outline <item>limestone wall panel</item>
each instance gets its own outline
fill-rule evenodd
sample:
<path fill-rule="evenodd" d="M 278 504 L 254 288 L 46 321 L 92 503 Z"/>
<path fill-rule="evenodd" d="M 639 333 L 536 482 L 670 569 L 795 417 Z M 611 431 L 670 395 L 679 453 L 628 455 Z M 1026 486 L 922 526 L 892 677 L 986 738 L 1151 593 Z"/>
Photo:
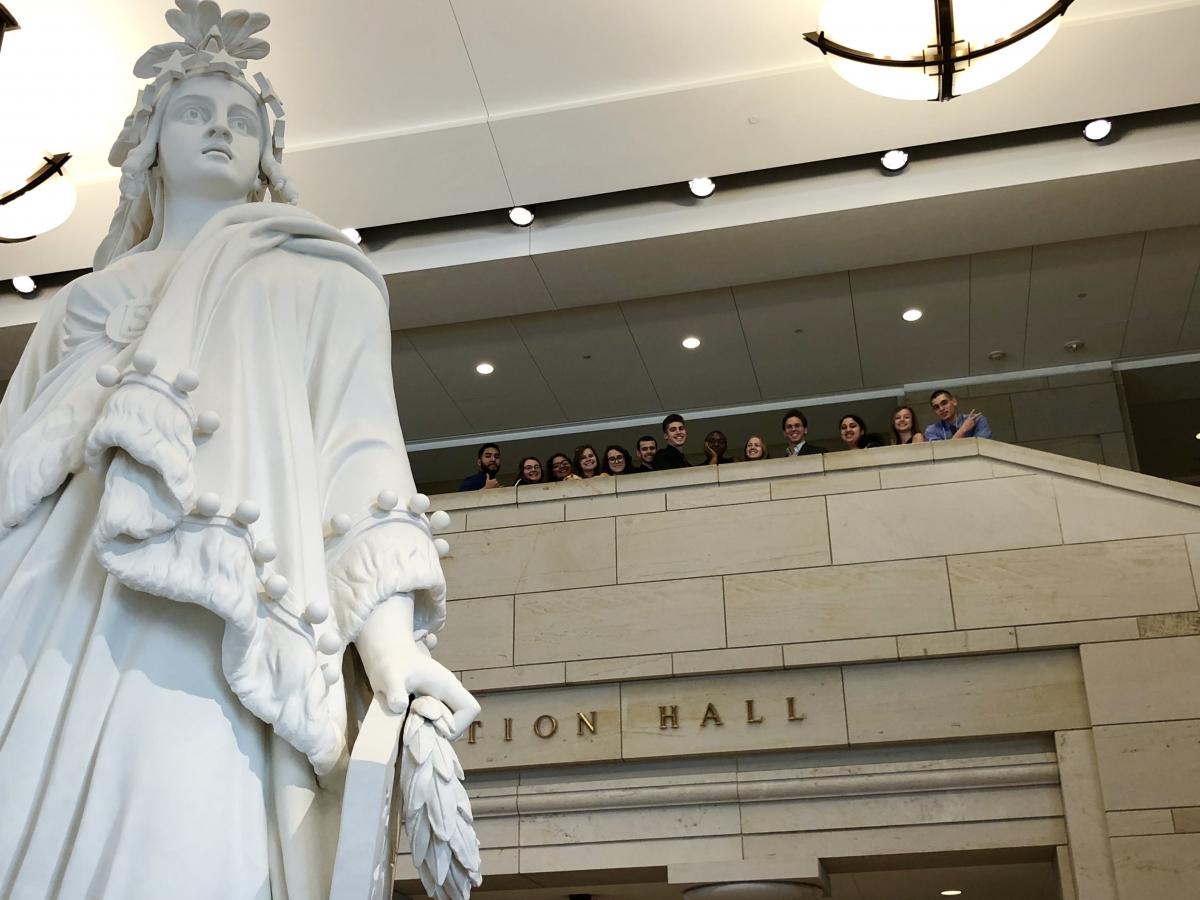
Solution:
<path fill-rule="evenodd" d="M 948 562 L 955 618 L 960 629 L 1067 621 L 1196 609 L 1196 596 L 1182 536 L 986 553 L 951 557 Z"/>
<path fill-rule="evenodd" d="M 1088 726 L 1089 722 L 1082 673 L 1076 652 L 1054 650 L 1019 653 L 851 666 L 843 670 L 850 742 L 865 743 L 1040 732 Z"/>
<path fill-rule="evenodd" d="M 723 647 L 726 642 L 721 578 L 700 578 L 517 595 L 515 612 L 516 656 L 518 663 L 589 659 Z"/>
<path fill-rule="evenodd" d="M 453 671 L 513 665 L 513 597 L 487 597 L 456 601 L 447 604 L 447 623 L 433 654 L 438 661 Z"/>
<path fill-rule="evenodd" d="M 1094 735 L 1106 810 L 1142 809 L 1200 805 L 1200 720 L 1140 724 L 1096 726 Z"/>
<path fill-rule="evenodd" d="M 1200 879 L 1200 834 L 1113 838 L 1112 843 L 1117 882 L 1122 900 L 1195 900 Z"/>
<path fill-rule="evenodd" d="M 827 497 L 833 562 L 839 564 L 913 558 L 1061 544 L 1051 479 L 1045 476 L 1016 477 L 839 495 Z"/>
<path fill-rule="evenodd" d="M 1200 507 L 1184 503 L 1127 492 L 1116 492 L 1107 485 L 1074 479 L 1055 477 L 1055 490 L 1065 543 L 1094 542 L 1187 533 L 1200 531 Z"/>
<path fill-rule="evenodd" d="M 807 499 L 674 511 L 617 518 L 617 552 L 619 581 L 623 583 L 825 565 L 830 561 L 824 499 Z"/>
<path fill-rule="evenodd" d="M 725 576 L 726 611 L 730 646 L 844 639 L 947 630 L 955 627 L 944 560 L 939 558 L 816 568 Z"/>
<path fill-rule="evenodd" d="M 454 536 L 451 555 L 443 560 L 449 600 L 603 585 L 615 583 L 615 539 L 612 519 L 589 520 L 466 532 Z"/>
<path fill-rule="evenodd" d="M 1088 645 L 1080 648 L 1092 719 L 1095 724 L 1117 724 L 1163 720 L 1200 719 L 1200 636 L 1192 636 Z"/>

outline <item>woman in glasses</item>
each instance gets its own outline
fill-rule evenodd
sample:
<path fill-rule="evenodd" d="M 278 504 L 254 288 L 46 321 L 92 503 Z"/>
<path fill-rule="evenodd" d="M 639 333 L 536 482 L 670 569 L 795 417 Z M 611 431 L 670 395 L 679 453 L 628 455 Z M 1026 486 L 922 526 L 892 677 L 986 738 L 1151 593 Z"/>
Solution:
<path fill-rule="evenodd" d="M 549 481 L 554 482 L 576 480 L 580 478 L 570 457 L 562 453 L 555 453 L 547 461 L 545 469 L 549 474 Z"/>
<path fill-rule="evenodd" d="M 532 484 L 543 483 L 547 480 L 545 474 L 542 464 L 536 457 L 526 457 L 521 460 L 519 468 L 519 475 L 514 485 Z"/>
<path fill-rule="evenodd" d="M 616 476 L 632 471 L 632 459 L 629 451 L 618 445 L 610 445 L 605 449 L 604 474 Z"/>

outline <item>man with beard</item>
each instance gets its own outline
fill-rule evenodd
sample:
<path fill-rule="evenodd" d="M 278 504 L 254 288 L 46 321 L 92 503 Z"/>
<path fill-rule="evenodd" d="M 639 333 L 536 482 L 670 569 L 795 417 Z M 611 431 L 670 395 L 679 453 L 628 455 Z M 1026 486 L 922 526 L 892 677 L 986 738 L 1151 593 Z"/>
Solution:
<path fill-rule="evenodd" d="M 487 443 L 480 447 L 477 454 L 477 462 L 478 472 L 464 479 L 459 488 L 460 492 L 501 487 L 497 477 L 501 464 L 500 449 L 496 443 Z"/>

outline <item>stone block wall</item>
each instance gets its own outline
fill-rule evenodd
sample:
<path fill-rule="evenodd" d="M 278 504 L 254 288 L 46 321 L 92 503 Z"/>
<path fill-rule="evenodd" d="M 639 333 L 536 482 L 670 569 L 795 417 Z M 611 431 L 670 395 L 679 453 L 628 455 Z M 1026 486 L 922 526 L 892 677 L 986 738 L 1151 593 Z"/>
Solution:
<path fill-rule="evenodd" d="M 970 440 L 436 497 L 433 505 L 450 510 L 449 625 L 435 655 L 460 674 L 484 705 L 472 742 L 458 745 L 477 795 L 491 870 L 519 880 L 533 873 L 617 865 L 617 844 L 673 867 L 678 880 L 703 860 L 761 860 L 791 853 L 819 859 L 971 849 L 1057 847 L 1065 898 L 1192 898 L 1200 871 L 1200 490 L 1097 464 L 998 442 Z M 867 802 L 875 778 L 902 770 L 911 785 L 905 796 Z M 973 760 L 986 760 L 995 780 L 986 799 Z M 780 793 L 754 787 L 756 771 L 770 771 Z M 854 776 L 828 798 L 818 788 Z"/>

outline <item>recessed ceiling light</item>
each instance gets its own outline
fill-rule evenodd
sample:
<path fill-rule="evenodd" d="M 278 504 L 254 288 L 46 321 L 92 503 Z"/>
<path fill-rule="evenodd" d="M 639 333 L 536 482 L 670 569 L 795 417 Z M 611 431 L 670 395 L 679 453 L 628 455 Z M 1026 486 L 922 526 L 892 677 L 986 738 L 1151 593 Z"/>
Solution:
<path fill-rule="evenodd" d="M 1194 437 L 1198 440 L 1200 440 L 1200 433 L 1197 433 Z"/>
<path fill-rule="evenodd" d="M 1098 119 L 1089 122 L 1085 125 L 1083 133 L 1087 140 L 1094 143 L 1103 141 L 1111 135 L 1113 128 L 1113 124 L 1111 120 L 1105 119 Z"/>
<path fill-rule="evenodd" d="M 524 206 L 517 206 L 509 209 L 508 216 L 513 225 L 520 227 L 528 227 L 533 221 L 535 217 L 532 209 Z"/>
<path fill-rule="evenodd" d="M 489 362 L 484 361 L 477 364 L 475 368 L 476 372 L 482 375 L 491 375 L 495 370 L 494 365 Z"/>
<path fill-rule="evenodd" d="M 906 150 L 898 149 L 893 149 L 884 153 L 880 160 L 881 165 L 888 171 L 893 172 L 898 172 L 904 169 L 907 165 L 909 161 L 909 155 Z"/>
<path fill-rule="evenodd" d="M 923 315 L 922 310 L 915 308 L 906 309 L 902 314 L 902 318 L 908 322 L 915 322 L 921 319 Z"/>
<path fill-rule="evenodd" d="M 943 896 L 960 896 L 963 892 L 960 890 L 944 890 L 939 893 Z"/>
<path fill-rule="evenodd" d="M 36 283 L 30 276 L 24 275 L 19 275 L 12 278 L 13 287 L 20 293 L 25 294 L 33 293 L 36 289 Z"/>
<path fill-rule="evenodd" d="M 360 233 L 354 228 L 341 228 L 341 233 L 355 244 L 361 244 L 362 239 Z"/>
<path fill-rule="evenodd" d="M 1064 345 L 1064 350 L 1074 353 L 1082 350 L 1085 346 L 1085 342 L 1081 340 L 1069 340 Z"/>
<path fill-rule="evenodd" d="M 994 350 L 988 353 L 989 360 L 998 361 L 1005 359 L 1007 355 L 1005 350 Z"/>
<path fill-rule="evenodd" d="M 681 342 L 682 347 L 689 350 L 693 350 L 699 348 L 701 345 L 701 340 L 697 337 L 693 336 L 689 336 L 684 338 Z"/>
<path fill-rule="evenodd" d="M 691 179 L 688 183 L 689 190 L 696 198 L 706 198 L 713 194 L 715 190 L 715 183 L 711 178 L 705 177 Z"/>

